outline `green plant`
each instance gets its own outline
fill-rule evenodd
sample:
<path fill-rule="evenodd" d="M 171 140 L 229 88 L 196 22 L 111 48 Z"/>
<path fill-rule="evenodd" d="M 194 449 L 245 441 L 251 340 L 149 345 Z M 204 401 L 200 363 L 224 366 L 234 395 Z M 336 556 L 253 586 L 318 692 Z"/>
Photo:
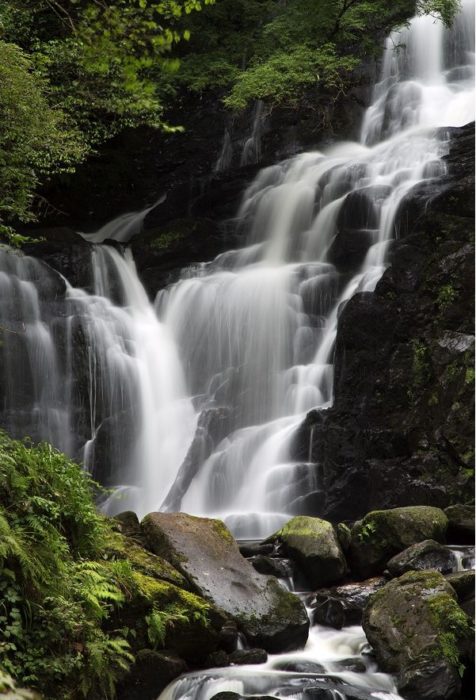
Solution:
<path fill-rule="evenodd" d="M 373 522 L 368 522 L 363 524 L 358 534 L 358 538 L 360 542 L 365 542 L 369 540 L 373 534 L 377 531 L 377 525 Z"/>

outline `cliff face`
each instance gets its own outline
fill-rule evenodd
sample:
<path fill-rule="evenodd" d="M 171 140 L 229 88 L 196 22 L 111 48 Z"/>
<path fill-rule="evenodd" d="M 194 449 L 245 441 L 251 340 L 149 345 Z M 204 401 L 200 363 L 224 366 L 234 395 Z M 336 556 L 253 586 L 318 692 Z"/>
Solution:
<path fill-rule="evenodd" d="M 311 446 L 313 459 L 318 463 L 326 498 L 323 513 L 332 519 L 355 518 L 370 509 L 414 504 L 448 505 L 451 501 L 472 500 L 474 471 L 473 427 L 474 344 L 473 313 L 474 245 L 474 124 L 450 131 L 451 146 L 447 157 L 448 175 L 434 182 L 413 190 L 402 206 L 398 216 L 399 237 L 394 243 L 389 266 L 373 293 L 358 293 L 347 303 L 340 316 L 335 354 L 335 399 L 332 409 L 309 414 L 296 442 L 296 455 L 305 459 Z"/>

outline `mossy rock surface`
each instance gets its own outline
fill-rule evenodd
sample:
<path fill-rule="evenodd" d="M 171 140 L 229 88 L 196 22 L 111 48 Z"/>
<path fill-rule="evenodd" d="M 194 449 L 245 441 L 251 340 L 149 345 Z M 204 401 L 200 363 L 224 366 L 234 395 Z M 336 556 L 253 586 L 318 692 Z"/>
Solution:
<path fill-rule="evenodd" d="M 302 647 L 307 639 L 309 623 L 304 606 L 298 597 L 284 590 L 274 578 L 258 574 L 247 560 L 242 557 L 237 544 L 226 526 L 219 520 L 200 518 L 181 513 L 152 513 L 143 520 L 142 527 L 152 550 L 170 562 L 187 579 L 190 589 L 232 617 L 252 645 L 274 652 Z"/>
<path fill-rule="evenodd" d="M 288 555 L 296 561 L 308 579 L 312 587 L 317 587 L 337 582 L 343 577 L 347 570 L 347 564 L 339 542 L 338 536 L 332 524 L 322 519 L 305 516 L 297 516 L 291 520 L 271 538 L 281 541 Z"/>
<path fill-rule="evenodd" d="M 106 543 L 104 554 L 108 560 L 128 560 L 135 571 L 144 574 L 153 578 L 163 580 L 186 589 L 188 586 L 186 579 L 165 559 L 156 555 L 140 546 L 136 541 L 117 532 L 111 532 L 108 536 Z"/>
<path fill-rule="evenodd" d="M 397 684 L 401 690 L 405 689 L 405 697 L 415 699 L 449 700 L 457 697 L 460 689 L 460 677 L 473 631 L 470 619 L 457 604 L 455 591 L 440 573 L 433 571 L 419 572 L 409 572 L 387 584 L 370 598 L 363 615 L 363 627 L 369 641 L 373 647 L 378 662 L 383 670 L 398 674 Z"/>
<path fill-rule="evenodd" d="M 434 540 L 439 543 L 445 543 L 448 520 L 445 514 L 441 509 L 428 506 L 409 506 L 394 509 L 373 511 L 369 513 L 360 521 L 356 522 L 352 528 L 350 555 L 352 569 L 358 576 L 367 577 L 382 572 L 390 558 L 414 544 L 427 540 Z"/>

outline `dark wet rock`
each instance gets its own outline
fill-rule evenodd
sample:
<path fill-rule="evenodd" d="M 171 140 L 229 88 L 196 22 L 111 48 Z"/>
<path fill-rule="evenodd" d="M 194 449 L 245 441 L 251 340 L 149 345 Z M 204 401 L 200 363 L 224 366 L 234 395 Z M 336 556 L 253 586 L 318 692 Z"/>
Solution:
<path fill-rule="evenodd" d="M 140 538 L 142 534 L 141 532 L 140 523 L 136 513 L 132 511 L 124 511 L 114 516 L 114 520 L 118 522 L 119 529 L 122 534 L 127 537 Z"/>
<path fill-rule="evenodd" d="M 232 620 L 227 620 L 225 624 L 222 627 L 219 634 L 220 642 L 220 647 L 229 654 L 236 650 L 239 634 L 237 626 Z"/>
<path fill-rule="evenodd" d="M 117 694 L 119 700 L 155 700 L 162 691 L 169 683 L 187 670 L 186 662 L 174 654 L 165 650 L 160 652 L 149 649 L 142 649 L 137 652 L 134 663 L 126 677 L 119 685 Z"/>
<path fill-rule="evenodd" d="M 346 625 L 361 624 L 363 610 L 368 601 L 370 596 L 386 583 L 386 579 L 382 577 L 376 577 L 365 581 L 354 583 L 345 584 L 341 586 L 319 590 L 311 604 L 313 611 L 313 623 L 332 627 L 339 629 Z"/>
<path fill-rule="evenodd" d="M 397 674 L 397 684 L 404 696 L 415 700 L 425 698 L 436 700 L 449 700 L 458 697 L 461 687 L 460 668 L 465 658 L 469 641 L 473 636 L 470 620 L 457 604 L 454 590 L 440 573 L 433 571 L 409 572 L 388 583 L 371 597 L 363 615 L 363 627 L 367 637 L 374 650 L 377 661 L 383 670 Z"/>
<path fill-rule="evenodd" d="M 456 592 L 459 604 L 466 614 L 472 619 L 474 624 L 475 618 L 475 570 L 469 570 L 454 573 L 447 576 L 446 579 L 454 589 Z M 474 649 L 470 656 L 474 659 Z"/>
<path fill-rule="evenodd" d="M 273 666 L 277 670 L 295 673 L 310 674 L 325 674 L 327 672 L 324 666 L 316 662 L 296 659 L 297 660 L 287 660 L 279 661 Z"/>
<path fill-rule="evenodd" d="M 255 542 L 251 543 L 247 543 L 239 544 L 239 549 L 242 555 L 246 558 L 248 558 L 260 555 L 264 555 L 264 556 L 272 554 L 276 548 L 272 543 Z"/>
<path fill-rule="evenodd" d="M 369 576 L 382 572 L 386 564 L 391 557 L 412 545 L 430 539 L 444 543 L 448 524 L 447 517 L 441 509 L 425 506 L 412 506 L 393 509 L 369 512 L 361 521 L 356 522 L 352 528 L 352 537 L 350 555 L 352 570 L 362 577 Z"/>
<path fill-rule="evenodd" d="M 258 664 L 265 663 L 268 657 L 267 652 L 263 649 L 240 649 L 242 650 L 237 650 L 230 654 L 230 662 L 235 665 Z"/>
<path fill-rule="evenodd" d="M 445 509 L 445 514 L 447 515 L 449 523 L 448 532 L 448 542 L 455 544 L 474 544 L 475 540 L 475 509 L 474 505 L 468 505 L 456 504 Z"/>
<path fill-rule="evenodd" d="M 206 668 L 213 668 L 226 667 L 230 665 L 230 657 L 225 651 L 221 650 L 216 651 L 211 653 L 207 658 L 204 664 Z"/>
<path fill-rule="evenodd" d="M 348 671 L 358 673 L 365 673 L 367 669 L 366 664 L 360 659 L 356 658 L 349 658 L 333 662 L 333 666 L 336 670 L 341 671 Z"/>
<path fill-rule="evenodd" d="M 242 556 L 235 541 L 226 527 L 221 521 L 190 516 L 182 513 L 151 513 L 141 522 L 151 550 L 170 561 L 185 576 L 192 590 L 211 602 L 234 619 L 251 644 L 271 652 L 293 649 L 303 646 L 307 638 L 309 623 L 305 609 L 298 597 L 284 590 L 274 577 L 262 577 Z"/>
<path fill-rule="evenodd" d="M 419 570 L 433 569 L 445 574 L 449 573 L 455 570 L 457 563 L 456 557 L 450 549 L 432 540 L 425 540 L 410 547 L 390 559 L 387 563 L 387 568 L 391 576 L 397 577 L 408 571 L 414 570 L 421 571 Z"/>
<path fill-rule="evenodd" d="M 161 507 L 162 510 L 175 511 L 180 511 L 182 498 L 196 474 L 200 465 L 204 463 L 218 443 L 227 434 L 230 424 L 230 409 L 223 407 L 211 407 L 202 411 L 199 417 L 196 431 L 191 445 L 175 479 Z"/>
<path fill-rule="evenodd" d="M 466 571 L 462 571 L 449 574 L 446 578 L 447 582 L 454 588 L 460 602 L 464 600 L 469 596 L 474 595 L 475 577 L 475 570 L 468 570 Z"/>
<path fill-rule="evenodd" d="M 282 543 L 284 551 L 296 562 L 308 579 L 312 587 L 317 587 L 338 581 L 343 577 L 347 569 L 346 561 L 338 540 L 336 532 L 331 523 L 320 519 L 306 516 L 297 516 L 288 522 L 283 528 L 273 535 L 271 539 Z"/>
<path fill-rule="evenodd" d="M 471 502 L 474 491 L 474 418 L 473 414 L 474 352 L 474 124 L 448 131 L 451 140 L 447 175 L 415 188 L 406 196 L 396 221 L 399 234 L 390 251 L 390 264 L 373 293 L 357 293 L 340 311 L 335 351 L 334 403 L 330 409 L 310 412 L 295 437 L 293 456 L 296 460 L 310 458 L 322 468 L 322 491 L 326 498 L 319 515 L 334 522 L 360 518 L 370 510 L 410 505 L 430 505 L 445 508 L 453 503 Z"/>
<path fill-rule="evenodd" d="M 257 555 L 248 559 L 257 572 L 266 575 L 272 575 L 278 578 L 288 578 L 292 576 L 293 572 L 293 568 L 290 561 L 285 559 L 273 557 L 269 557 L 261 555 Z"/>
<path fill-rule="evenodd" d="M 338 539 L 341 547 L 344 553 L 345 553 L 349 550 L 351 542 L 351 529 L 344 523 L 338 523 L 335 528 Z"/>

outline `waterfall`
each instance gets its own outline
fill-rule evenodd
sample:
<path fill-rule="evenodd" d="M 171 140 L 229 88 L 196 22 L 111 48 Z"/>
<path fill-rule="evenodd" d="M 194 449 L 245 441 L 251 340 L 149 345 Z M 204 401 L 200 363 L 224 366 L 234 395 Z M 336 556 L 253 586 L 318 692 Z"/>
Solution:
<path fill-rule="evenodd" d="M 91 261 L 92 286 L 89 292 L 76 289 L 42 263 L 8 250 L 0 250 L 0 378 L 4 421 L 14 434 L 46 439 L 83 462 L 93 475 L 116 490 L 103 506 L 109 513 L 132 508 L 140 515 L 159 507 L 224 518 L 237 537 L 264 537 L 295 513 L 317 513 L 322 500 L 316 464 L 292 460 L 291 443 L 308 410 L 330 406 L 333 400 L 333 352 L 341 306 L 358 291 L 373 291 L 385 268 L 389 243 L 395 236 L 395 217 L 402 199 L 418 183 L 444 174 L 448 144 L 443 127 L 458 126 L 473 120 L 474 86 L 473 0 L 466 0 L 451 31 L 430 17 L 415 18 L 407 28 L 387 39 L 381 76 L 363 121 L 360 143 L 347 143 L 300 155 L 262 170 L 244 193 L 237 218 L 247 244 L 184 272 L 180 281 L 159 293 L 152 305 L 139 281 L 130 252 L 100 245 L 93 246 Z M 139 232 L 148 210 L 121 216 L 88 238 L 97 244 L 110 237 L 123 242 Z M 263 107 L 256 109 L 246 163 L 258 149 Z"/>

